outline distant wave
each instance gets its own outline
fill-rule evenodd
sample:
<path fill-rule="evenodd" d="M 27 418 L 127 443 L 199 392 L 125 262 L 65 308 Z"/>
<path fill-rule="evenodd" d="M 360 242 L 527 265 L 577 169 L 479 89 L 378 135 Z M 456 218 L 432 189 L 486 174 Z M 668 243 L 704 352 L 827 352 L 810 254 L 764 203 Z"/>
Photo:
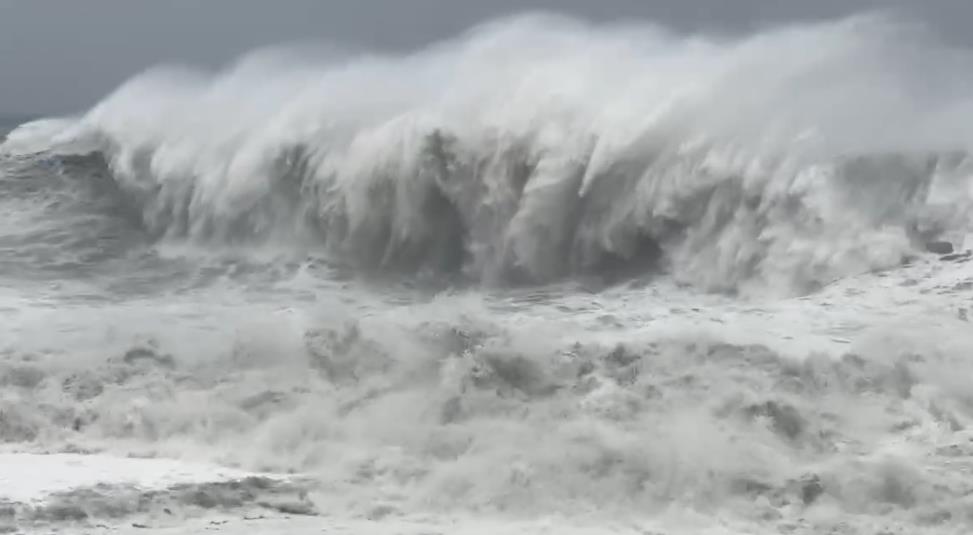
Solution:
<path fill-rule="evenodd" d="M 617 278 L 661 270 L 709 290 L 803 292 L 843 275 L 900 264 L 922 239 L 968 226 L 971 186 L 967 151 L 973 144 L 972 54 L 949 48 L 905 25 L 874 17 L 783 28 L 735 40 L 677 35 L 653 25 L 593 26 L 561 17 L 529 16 L 497 21 L 421 51 L 400 57 L 340 57 L 294 61 L 284 53 L 258 53 L 216 74 L 183 68 L 157 68 L 133 78 L 80 119 L 34 124 L 11 133 L 4 152 L 100 152 L 121 190 L 141 210 L 144 227 L 161 239 L 234 244 L 271 241 L 319 246 L 337 261 L 371 271 L 457 273 L 483 283 L 542 283 L 586 272 Z"/>

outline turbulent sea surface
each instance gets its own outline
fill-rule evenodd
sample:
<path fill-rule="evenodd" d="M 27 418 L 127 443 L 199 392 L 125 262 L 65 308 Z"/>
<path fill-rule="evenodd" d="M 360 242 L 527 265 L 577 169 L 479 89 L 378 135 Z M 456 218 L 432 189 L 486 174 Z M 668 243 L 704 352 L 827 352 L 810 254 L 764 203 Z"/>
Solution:
<path fill-rule="evenodd" d="M 948 47 L 915 27 L 875 17 L 779 28 L 744 37 L 681 35 L 647 24 L 595 26 L 551 15 L 499 20 L 408 56 L 360 56 L 335 50 L 277 49 L 255 53 L 219 72 L 161 66 L 136 76 L 84 114 L 10 126 L 0 156 L 0 527 L 23 532 L 298 533 L 840 533 L 968 533 L 973 527 L 973 310 L 973 263 L 968 252 L 973 182 L 973 52 Z"/>

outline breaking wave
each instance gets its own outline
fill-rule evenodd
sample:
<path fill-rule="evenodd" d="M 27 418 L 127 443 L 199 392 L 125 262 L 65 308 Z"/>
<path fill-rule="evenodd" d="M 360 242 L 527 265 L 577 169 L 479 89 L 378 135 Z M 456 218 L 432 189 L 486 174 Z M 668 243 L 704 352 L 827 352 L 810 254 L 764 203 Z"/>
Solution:
<path fill-rule="evenodd" d="M 816 25 L 793 26 L 739 38 L 678 35 L 654 25 L 594 26 L 565 18 L 535 15 L 497 21 L 450 40 L 404 56 L 299 55 L 284 49 L 256 53 L 217 73 L 163 66 L 138 75 L 77 120 L 39 122 L 9 134 L 4 152 L 98 153 L 126 199 L 139 209 L 141 226 L 158 239 L 225 245 L 269 243 L 316 247 L 335 261 L 363 270 L 460 275 L 483 284 L 543 283 L 583 273 L 614 279 L 666 270 L 678 279 L 710 290 L 803 292 L 841 276 L 898 265 L 928 239 L 950 239 L 944 231 L 966 228 L 971 197 L 967 151 L 973 141 L 970 53 L 947 48 L 916 29 L 883 18 L 862 17 Z"/>

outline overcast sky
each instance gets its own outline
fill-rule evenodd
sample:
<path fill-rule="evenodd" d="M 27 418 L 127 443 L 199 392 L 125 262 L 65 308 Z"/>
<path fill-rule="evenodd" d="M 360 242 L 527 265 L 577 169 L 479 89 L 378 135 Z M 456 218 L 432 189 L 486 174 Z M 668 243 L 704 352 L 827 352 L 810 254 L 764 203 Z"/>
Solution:
<path fill-rule="evenodd" d="M 739 31 L 783 21 L 836 17 L 878 7 L 906 7 L 954 41 L 973 44 L 967 28 L 973 18 L 973 0 L 248 0 L 0 0 L 0 114 L 51 114 L 84 110 L 127 78 L 151 65 L 173 61 L 216 66 L 256 47 L 297 41 L 322 40 L 352 44 L 374 49 L 407 50 L 456 33 L 476 23 L 495 16 L 540 9 L 574 14 L 591 20 L 650 19 L 691 31 L 715 28 L 726 31 Z"/>

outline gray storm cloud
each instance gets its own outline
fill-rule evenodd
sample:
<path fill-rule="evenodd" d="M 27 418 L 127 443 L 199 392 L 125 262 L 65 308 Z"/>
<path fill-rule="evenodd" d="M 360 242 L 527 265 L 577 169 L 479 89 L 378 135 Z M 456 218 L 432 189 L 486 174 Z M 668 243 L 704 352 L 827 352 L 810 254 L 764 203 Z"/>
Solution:
<path fill-rule="evenodd" d="M 492 2 L 441 0 L 361 0 L 354 2 L 298 0 L 271 2 L 253 0 L 165 1 L 97 0 L 70 3 L 57 0 L 0 0 L 0 114 L 47 114 L 72 112 L 89 107 L 122 81 L 148 67 L 160 63 L 180 62 L 210 66 L 224 63 L 256 47 L 296 41 L 325 41 L 369 49 L 386 50 L 410 49 L 452 35 L 488 18 L 533 10 L 557 11 L 593 20 L 649 19 L 687 31 L 740 31 L 790 21 L 836 17 L 872 9 L 905 9 L 909 15 L 929 22 L 949 38 L 973 42 L 962 26 L 973 12 L 973 6 L 960 0 L 946 0 L 922 4 L 899 0 L 825 0 L 814 2 L 767 0 L 599 0 L 497 0 Z"/>

